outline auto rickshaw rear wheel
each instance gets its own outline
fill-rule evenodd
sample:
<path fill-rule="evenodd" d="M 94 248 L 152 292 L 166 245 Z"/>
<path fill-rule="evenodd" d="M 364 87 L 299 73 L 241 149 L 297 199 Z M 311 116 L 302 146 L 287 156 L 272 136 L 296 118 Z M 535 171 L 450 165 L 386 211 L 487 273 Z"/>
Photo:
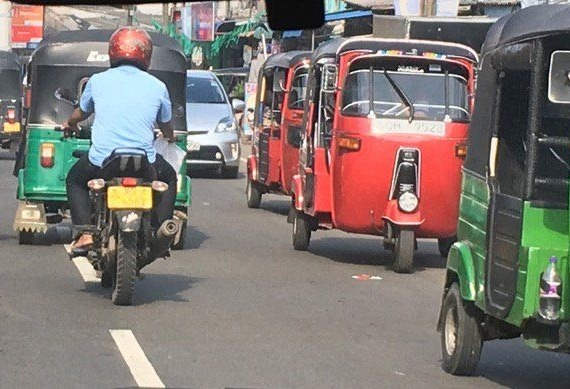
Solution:
<path fill-rule="evenodd" d="M 307 251 L 310 243 L 311 234 L 311 230 L 308 222 L 307 217 L 303 212 L 299 211 L 295 211 L 293 222 L 292 231 L 292 241 L 294 249 L 298 251 Z"/>
<path fill-rule="evenodd" d="M 480 358 L 483 342 L 482 344 L 481 326 L 474 313 L 475 308 L 468 302 L 464 302 L 461 297 L 457 283 L 453 283 L 443 301 L 441 316 L 443 320 L 441 328 L 442 366 L 445 371 L 451 374 L 463 376 L 472 375 L 476 368 Z"/>
<path fill-rule="evenodd" d="M 442 238 L 438 239 L 438 248 L 440 253 L 442 257 L 447 258 L 447 257 L 452 246 L 455 241 L 456 243 L 457 237 L 455 236 L 447 238 Z"/>
<path fill-rule="evenodd" d="M 247 204 L 248 208 L 256 209 L 260 207 L 261 202 L 262 194 L 258 187 L 256 183 L 252 182 L 248 176 L 246 188 L 246 192 Z"/>
<path fill-rule="evenodd" d="M 394 261 L 393 268 L 396 273 L 402 273 L 406 274 L 414 272 L 413 258 L 415 249 L 415 235 L 413 230 L 408 230 L 404 229 L 396 232 L 394 251 Z"/>
<path fill-rule="evenodd" d="M 33 245 L 34 239 L 34 232 L 28 231 L 19 231 L 19 244 L 22 245 Z"/>

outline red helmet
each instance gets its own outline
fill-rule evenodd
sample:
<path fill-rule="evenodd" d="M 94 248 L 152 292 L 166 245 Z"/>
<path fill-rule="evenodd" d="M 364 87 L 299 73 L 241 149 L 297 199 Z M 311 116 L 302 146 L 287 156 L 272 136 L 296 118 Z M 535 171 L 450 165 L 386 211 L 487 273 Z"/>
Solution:
<path fill-rule="evenodd" d="M 110 62 L 112 67 L 118 66 L 122 64 L 132 64 L 144 70 L 149 70 L 153 47 L 150 35 L 145 31 L 139 28 L 133 27 L 121 27 L 114 32 L 109 41 L 109 52 Z"/>

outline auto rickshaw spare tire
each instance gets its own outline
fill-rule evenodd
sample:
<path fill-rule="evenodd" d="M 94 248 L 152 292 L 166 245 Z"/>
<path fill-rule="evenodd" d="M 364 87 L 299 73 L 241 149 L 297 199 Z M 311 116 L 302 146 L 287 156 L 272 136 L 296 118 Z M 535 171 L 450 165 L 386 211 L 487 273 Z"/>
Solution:
<path fill-rule="evenodd" d="M 246 188 L 246 192 L 247 204 L 248 208 L 256 209 L 260 207 L 262 195 L 257 184 L 251 181 L 248 176 Z"/>
<path fill-rule="evenodd" d="M 33 245 L 34 241 L 34 232 L 30 231 L 19 231 L 19 244 L 22 245 Z"/>
<path fill-rule="evenodd" d="M 396 273 L 402 273 L 406 274 L 414 272 L 414 267 L 413 260 L 415 248 L 415 234 L 413 230 L 403 229 L 401 230 L 396 230 L 395 245 L 393 254 L 394 256 L 394 261 L 393 268 Z"/>
<path fill-rule="evenodd" d="M 225 166 L 225 165 L 221 167 L 221 172 L 222 178 L 227 179 L 234 179 L 238 177 L 238 173 L 239 167 L 237 166 Z"/>
<path fill-rule="evenodd" d="M 137 277 L 137 232 L 128 232 L 118 231 L 116 271 L 114 279 L 114 287 L 111 298 L 114 305 L 131 305 L 134 293 L 135 281 Z"/>
<path fill-rule="evenodd" d="M 440 253 L 442 257 L 447 258 L 448 255 L 452 245 L 457 241 L 457 237 L 453 235 L 453 237 L 446 238 L 442 238 L 438 239 L 438 248 Z"/>
<path fill-rule="evenodd" d="M 440 330 L 441 334 L 442 360 L 442 366 L 445 371 L 451 374 L 463 376 L 472 375 L 476 368 L 480 358 L 483 344 L 480 324 L 474 314 L 475 307 L 468 302 L 464 302 L 461 297 L 457 283 L 453 283 L 450 288 L 443 301 L 441 316 L 443 321 Z"/>
<path fill-rule="evenodd" d="M 302 211 L 296 211 L 294 215 L 293 221 L 292 232 L 292 241 L 294 249 L 298 251 L 307 251 L 310 243 L 311 234 L 311 230 L 308 222 L 307 217 Z"/>

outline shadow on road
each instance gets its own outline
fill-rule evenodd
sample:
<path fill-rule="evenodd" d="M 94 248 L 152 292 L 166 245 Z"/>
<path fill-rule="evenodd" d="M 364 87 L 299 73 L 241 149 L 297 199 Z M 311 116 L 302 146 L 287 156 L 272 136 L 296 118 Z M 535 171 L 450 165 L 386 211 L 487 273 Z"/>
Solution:
<path fill-rule="evenodd" d="M 184 292 L 190 289 L 202 279 L 198 278 L 189 277 L 177 274 L 154 274 L 144 273 L 145 277 L 141 280 L 137 280 L 135 284 L 134 306 L 150 304 L 157 301 L 188 302 L 189 300 L 182 296 Z M 98 283 L 86 283 L 85 287 L 82 291 L 89 294 L 101 297 L 105 299 L 110 299 L 112 288 L 105 289 Z"/>
<path fill-rule="evenodd" d="M 217 170 L 211 169 L 188 168 L 188 175 L 193 179 L 218 179 L 222 180 L 224 179 L 221 175 L 220 170 L 216 169 Z M 238 172 L 237 178 L 235 180 L 240 179 L 245 177 L 244 173 Z M 228 179 L 233 180 L 235 179 Z"/>
<path fill-rule="evenodd" d="M 328 258 L 336 262 L 351 264 L 364 265 L 381 266 L 390 267 L 393 260 L 391 251 L 383 250 L 381 238 L 375 239 L 358 238 L 350 237 L 345 238 L 331 237 L 326 237 L 312 240 L 308 251 L 315 255 Z M 445 267 L 445 259 L 431 248 L 429 243 L 425 243 L 421 242 L 418 249 L 415 254 L 414 258 L 415 270 L 420 271 L 428 269 Z"/>
<path fill-rule="evenodd" d="M 570 388 L 570 371 L 568 367 L 570 363 L 570 356 L 568 355 L 536 350 L 526 347 L 521 339 L 499 340 L 485 343 L 482 356 L 476 374 L 506 387 L 515 388 Z"/>
<path fill-rule="evenodd" d="M 267 200 L 263 199 L 261 205 L 261 209 L 280 215 L 287 216 L 290 210 L 291 206 L 291 200 L 287 197 L 283 197 L 279 200 Z"/>
<path fill-rule="evenodd" d="M 15 160 L 15 153 L 6 151 L 4 150 L 0 150 L 0 160 Z"/>
<path fill-rule="evenodd" d="M 186 241 L 184 250 L 192 249 L 196 249 L 200 247 L 202 243 L 209 239 L 209 236 L 205 234 L 199 230 L 194 226 L 188 225 L 186 237 Z"/>

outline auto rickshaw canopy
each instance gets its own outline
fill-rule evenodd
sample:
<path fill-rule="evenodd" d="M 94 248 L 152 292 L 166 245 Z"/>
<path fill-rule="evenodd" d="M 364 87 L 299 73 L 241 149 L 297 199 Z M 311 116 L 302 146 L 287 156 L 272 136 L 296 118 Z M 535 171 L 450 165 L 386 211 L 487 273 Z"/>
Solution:
<path fill-rule="evenodd" d="M 32 102 L 29 119 L 30 123 L 50 124 L 63 122 L 68 116 L 73 108 L 69 105 L 56 99 L 54 94 L 57 89 L 64 88 L 72 91 L 74 96 L 79 97 L 89 77 L 110 67 L 108 55 L 108 41 L 115 30 L 89 30 L 85 31 L 65 31 L 45 38 L 32 55 L 29 70 L 31 77 L 28 81 L 32 90 Z M 169 91 L 173 107 L 173 121 L 176 130 L 186 130 L 185 106 L 186 102 L 186 59 L 182 49 L 176 40 L 163 34 L 150 32 L 153 43 L 153 52 L 149 72 L 165 83 Z"/>

